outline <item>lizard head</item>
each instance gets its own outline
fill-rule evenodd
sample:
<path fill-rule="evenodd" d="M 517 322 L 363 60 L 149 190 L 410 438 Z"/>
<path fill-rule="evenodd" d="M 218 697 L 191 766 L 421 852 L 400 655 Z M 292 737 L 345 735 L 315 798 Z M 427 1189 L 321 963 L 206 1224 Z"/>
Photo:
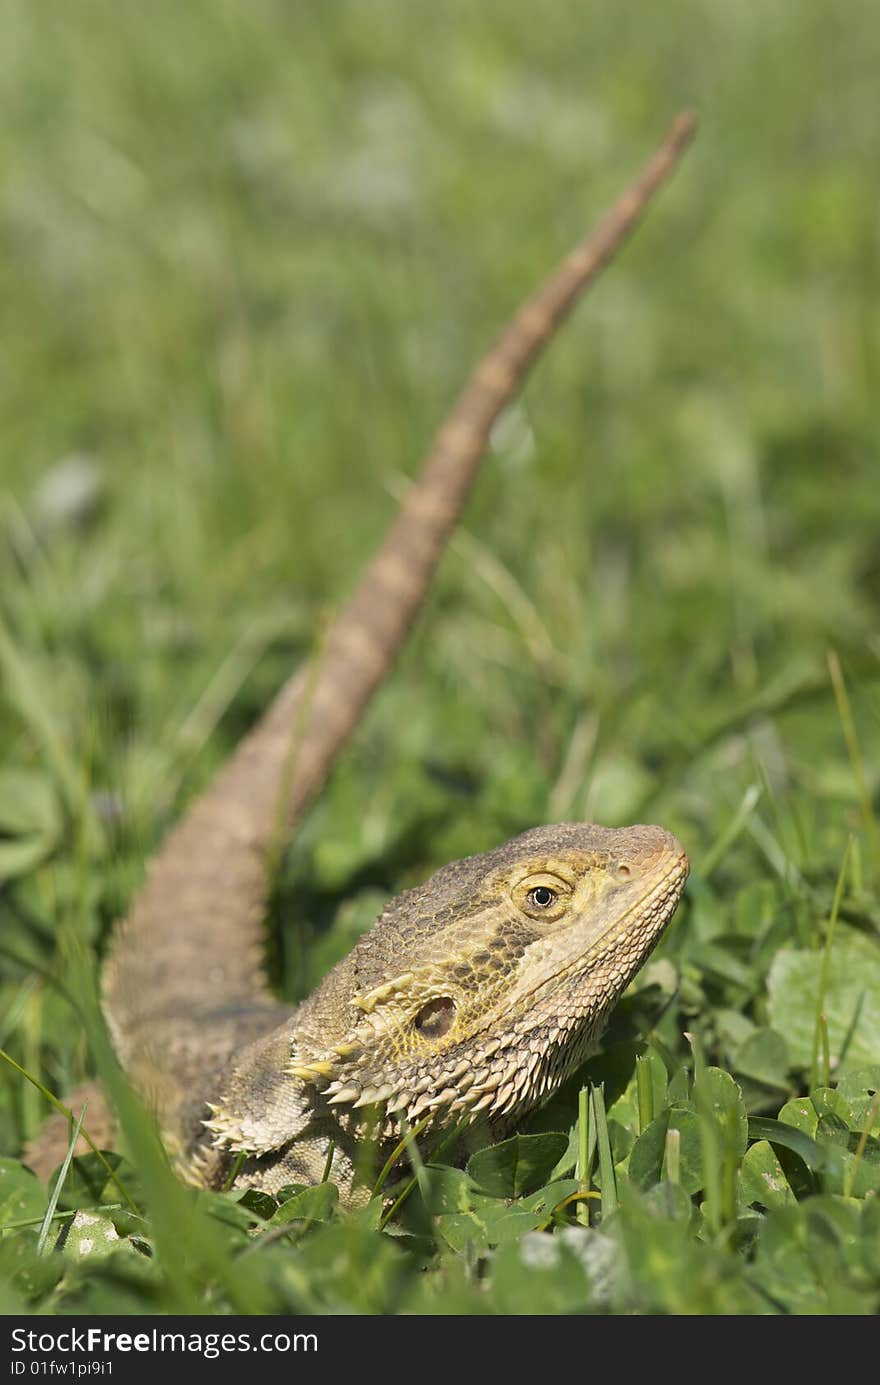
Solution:
<path fill-rule="evenodd" d="M 343 1110 L 383 1103 L 390 1119 L 402 1112 L 410 1123 L 428 1118 L 454 1121 L 482 1113 L 492 1118 L 518 1113 L 541 1101 L 585 1057 L 624 988 L 647 957 L 676 908 L 690 867 L 681 843 L 662 828 L 642 826 L 616 830 L 585 824 L 565 824 L 531 830 L 493 851 L 456 862 L 440 870 L 423 885 L 397 897 L 326 982 L 335 1013 L 344 1012 L 342 1040 L 329 1047 L 295 1044 L 290 1072 L 322 1094 L 318 1099 Z"/>

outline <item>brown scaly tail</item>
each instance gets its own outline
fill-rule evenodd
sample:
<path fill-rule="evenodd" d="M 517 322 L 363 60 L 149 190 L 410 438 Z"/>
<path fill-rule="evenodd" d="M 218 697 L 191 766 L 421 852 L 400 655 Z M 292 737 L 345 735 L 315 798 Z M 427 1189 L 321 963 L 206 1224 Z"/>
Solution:
<path fill-rule="evenodd" d="M 114 936 L 103 978 L 104 1009 L 121 1061 L 136 1084 L 153 1102 L 166 1130 L 178 1124 L 178 1108 L 223 1057 L 212 1035 L 221 1033 L 227 1050 L 230 1025 L 243 1042 L 278 1023 L 281 1013 L 269 997 L 261 958 L 268 854 L 281 820 L 290 828 L 300 820 L 393 661 L 420 606 L 445 545 L 465 503 L 495 420 L 519 387 L 536 357 L 580 294 L 615 254 L 679 159 L 693 132 L 695 118 L 684 113 L 675 120 L 662 144 L 614 208 L 521 309 L 478 366 L 439 433 L 418 480 L 412 486 L 387 537 L 354 594 L 330 630 L 316 668 L 301 668 L 282 688 L 269 709 L 165 841 L 128 916 Z"/>

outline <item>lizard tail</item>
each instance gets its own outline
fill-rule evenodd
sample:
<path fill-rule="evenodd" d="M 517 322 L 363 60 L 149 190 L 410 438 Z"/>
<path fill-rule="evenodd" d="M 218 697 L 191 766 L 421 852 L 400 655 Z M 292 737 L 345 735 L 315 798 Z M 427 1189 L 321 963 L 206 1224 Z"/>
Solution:
<path fill-rule="evenodd" d="M 294 674 L 209 786 L 167 836 L 128 915 L 114 935 L 103 977 L 104 1010 L 120 1059 L 134 1082 L 153 1102 L 164 1125 L 170 1125 L 186 1089 L 221 1059 L 211 1033 L 229 1035 L 228 1049 L 236 1042 L 237 1015 L 245 1029 L 277 1025 L 279 1013 L 269 997 L 262 961 L 263 923 L 269 859 L 280 830 L 290 830 L 301 818 L 394 659 L 421 604 L 446 543 L 464 505 L 494 423 L 581 292 L 606 265 L 638 221 L 649 200 L 675 167 L 695 128 L 692 115 L 680 115 L 644 169 L 594 231 L 571 252 L 545 284 L 523 306 L 478 365 L 438 435 L 420 475 L 410 489 L 383 544 L 326 637 L 320 657 Z"/>

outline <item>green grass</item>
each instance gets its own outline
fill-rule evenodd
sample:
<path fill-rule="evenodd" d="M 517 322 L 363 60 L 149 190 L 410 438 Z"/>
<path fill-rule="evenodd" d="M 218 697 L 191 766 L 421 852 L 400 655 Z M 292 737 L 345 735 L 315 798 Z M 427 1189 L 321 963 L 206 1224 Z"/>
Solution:
<path fill-rule="evenodd" d="M 326 1186 L 282 1203 L 186 1193 L 169 1177 L 134 1106 L 127 1113 L 131 1162 L 117 1167 L 133 1209 L 93 1156 L 73 1162 L 56 1204 L 17 1159 L 50 1107 L 11 1066 L 0 1073 L 0 1308 L 10 1311 L 875 1312 L 880 1304 L 880 904 L 878 900 L 880 279 L 876 222 L 880 32 L 873 5 L 599 2 L 524 3 L 294 6 L 264 0 L 39 7 L 11 0 L 0 16 L 0 279 L 5 311 L 0 380 L 0 1046 L 59 1097 L 110 1060 L 94 1024 L 94 966 L 155 842 L 345 599 L 470 363 L 521 299 L 625 184 L 679 107 L 701 111 L 699 140 L 641 232 L 561 334 L 501 433 L 411 644 L 284 862 L 270 944 L 279 991 L 297 998 L 349 947 L 387 897 L 441 863 L 553 818 L 663 822 L 688 844 L 695 872 L 669 934 L 617 1011 L 604 1050 L 514 1143 L 476 1156 L 466 1171 L 427 1163 L 400 1213 L 381 1231 L 382 1205 L 342 1219 Z"/>

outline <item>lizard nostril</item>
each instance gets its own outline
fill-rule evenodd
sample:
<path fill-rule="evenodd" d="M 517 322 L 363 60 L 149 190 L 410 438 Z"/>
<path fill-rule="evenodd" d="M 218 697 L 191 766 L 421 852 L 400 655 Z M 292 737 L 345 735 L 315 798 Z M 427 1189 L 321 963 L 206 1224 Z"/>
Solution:
<path fill-rule="evenodd" d="M 430 1001 L 423 1005 L 417 1014 L 414 1021 L 415 1027 L 424 1037 L 431 1039 L 442 1037 L 449 1031 L 454 1021 L 456 1013 L 456 1007 L 454 1001 L 449 997 L 441 997 Z"/>
<path fill-rule="evenodd" d="M 625 861 L 619 861 L 614 868 L 614 874 L 617 880 L 623 882 L 627 881 L 633 877 L 635 872 L 631 864 Z"/>

